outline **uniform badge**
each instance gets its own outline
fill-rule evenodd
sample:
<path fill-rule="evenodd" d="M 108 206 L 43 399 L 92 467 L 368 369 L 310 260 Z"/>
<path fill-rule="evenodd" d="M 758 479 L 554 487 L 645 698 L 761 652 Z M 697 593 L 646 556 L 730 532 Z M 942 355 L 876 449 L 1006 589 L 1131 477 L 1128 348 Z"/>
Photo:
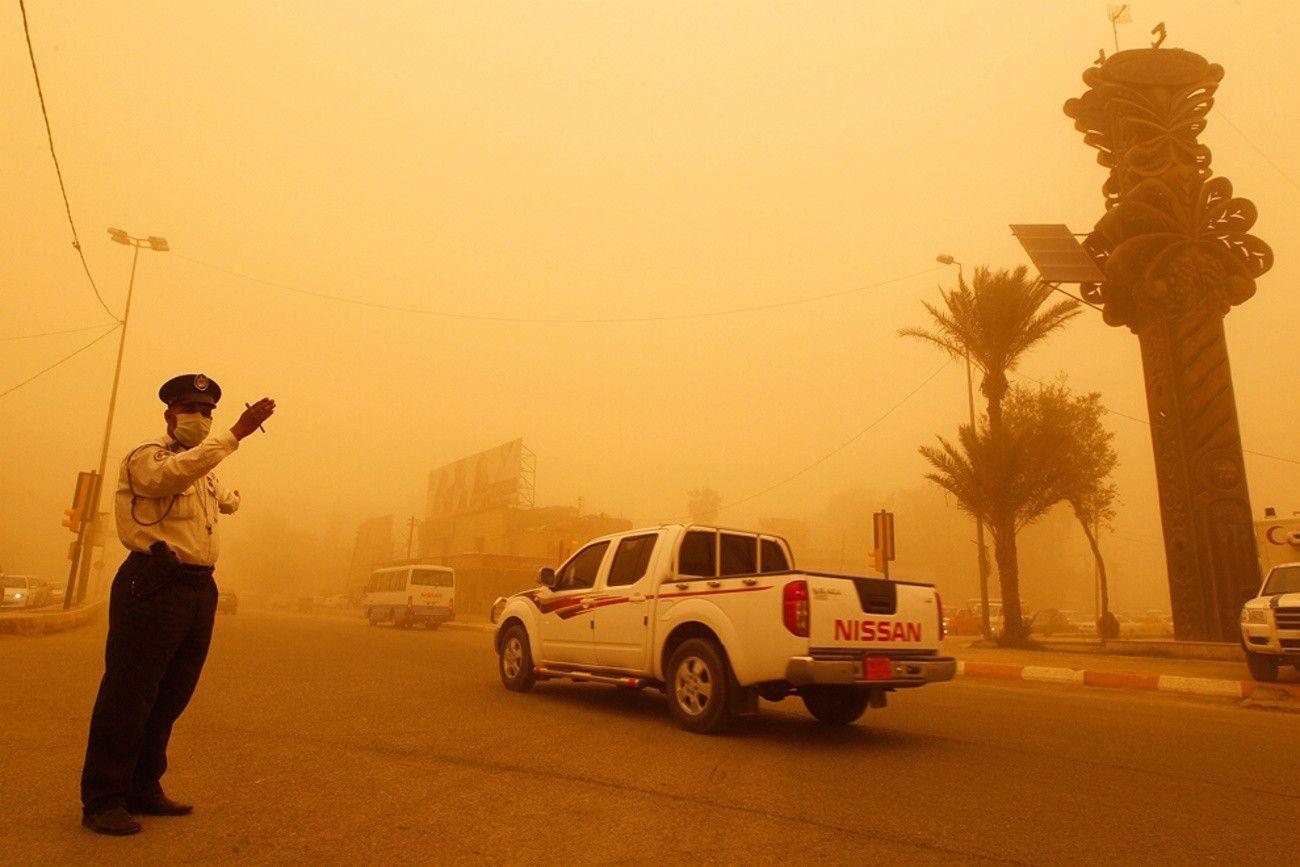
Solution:
<path fill-rule="evenodd" d="M 155 454 L 155 461 L 162 462 L 166 460 L 168 456 L 168 451 L 160 449 Z"/>
<path fill-rule="evenodd" d="M 202 374 L 197 374 L 193 380 L 193 387 L 200 392 L 204 391 L 208 388 L 209 382 L 208 378 Z"/>

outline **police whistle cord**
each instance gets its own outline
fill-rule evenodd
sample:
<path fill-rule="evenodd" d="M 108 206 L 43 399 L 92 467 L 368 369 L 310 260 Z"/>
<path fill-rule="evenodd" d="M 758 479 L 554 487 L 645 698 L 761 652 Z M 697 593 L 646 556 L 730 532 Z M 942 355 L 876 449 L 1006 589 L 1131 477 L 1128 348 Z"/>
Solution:
<path fill-rule="evenodd" d="M 470 321 L 522 324 L 632 324 L 710 318 L 757 312 L 817 302 L 850 295 L 908 280 L 942 270 L 944 266 L 935 266 L 884 280 L 827 293 L 750 306 L 684 313 L 621 317 L 568 318 L 500 316 L 449 312 L 376 302 L 308 290 L 236 271 L 180 253 L 173 249 L 171 255 L 202 267 L 255 283 L 295 294 L 380 310 Z"/>
<path fill-rule="evenodd" d="M 117 330 L 122 325 L 116 324 L 111 326 L 102 334 L 80 348 L 62 358 L 19 383 L 0 393 L 0 399 L 33 381 L 85 351 Z"/>

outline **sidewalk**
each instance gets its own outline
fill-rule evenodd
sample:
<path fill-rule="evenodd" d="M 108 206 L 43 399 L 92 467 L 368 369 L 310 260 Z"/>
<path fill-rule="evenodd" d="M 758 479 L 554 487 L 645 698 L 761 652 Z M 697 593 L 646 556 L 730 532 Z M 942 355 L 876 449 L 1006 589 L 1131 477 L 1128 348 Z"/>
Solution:
<path fill-rule="evenodd" d="M 1283 666 L 1278 683 L 1260 683 L 1250 679 L 1244 663 L 1211 660 L 1162 658 L 1095 653 L 978 648 L 969 646 L 973 638 L 950 639 L 944 643 L 944 650 L 959 660 L 959 674 L 966 677 L 980 677 L 1105 688 L 1155 691 L 1247 699 L 1300 699 L 1300 675 L 1288 666 Z"/>
<path fill-rule="evenodd" d="M 66 611 L 59 607 L 50 607 L 33 611 L 7 611 L 0 614 L 0 634 L 11 634 L 29 636 L 45 634 L 62 631 L 86 624 L 97 618 L 105 610 L 105 601 L 100 601 L 91 604 L 76 606 Z"/>

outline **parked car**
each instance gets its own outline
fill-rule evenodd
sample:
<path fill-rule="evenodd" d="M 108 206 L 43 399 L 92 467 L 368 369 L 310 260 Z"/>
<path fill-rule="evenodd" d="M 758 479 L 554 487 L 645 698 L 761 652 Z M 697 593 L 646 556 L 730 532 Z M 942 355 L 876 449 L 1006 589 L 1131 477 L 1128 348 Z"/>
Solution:
<path fill-rule="evenodd" d="M 233 614 L 237 613 L 238 607 L 238 597 L 236 593 L 230 590 L 221 590 L 218 594 L 216 612 Z"/>
<path fill-rule="evenodd" d="M 1240 617 L 1241 641 L 1251 676 L 1258 681 L 1277 681 L 1279 664 L 1288 663 L 1300 671 L 1300 562 L 1271 567 L 1257 595 L 1244 604 Z"/>
<path fill-rule="evenodd" d="M 42 580 L 33 576 L 5 574 L 2 579 L 3 587 L 3 600 L 0 604 L 8 608 L 36 608 L 51 604 L 53 600 L 52 588 Z"/>
<path fill-rule="evenodd" d="M 1078 629 L 1073 622 L 1078 616 L 1072 611 L 1050 608 L 1041 610 L 1035 614 L 1033 618 L 1031 632 L 1048 636 L 1066 634 L 1078 634 Z"/>
<path fill-rule="evenodd" d="M 687 731 L 708 732 L 724 728 L 733 715 L 757 712 L 760 697 L 773 702 L 797 694 L 817 721 L 835 725 L 852 724 L 870 707 L 885 707 L 887 692 L 953 679 L 957 661 L 940 655 L 943 616 L 940 598 L 933 585 L 796 570 L 787 542 L 778 536 L 695 525 L 668 525 L 602 537 L 585 545 L 558 570 L 542 568 L 538 588 L 497 600 L 492 609 L 500 678 L 508 690 L 524 692 L 540 680 L 563 679 L 633 688 L 656 687 L 665 692 L 673 716 Z"/>

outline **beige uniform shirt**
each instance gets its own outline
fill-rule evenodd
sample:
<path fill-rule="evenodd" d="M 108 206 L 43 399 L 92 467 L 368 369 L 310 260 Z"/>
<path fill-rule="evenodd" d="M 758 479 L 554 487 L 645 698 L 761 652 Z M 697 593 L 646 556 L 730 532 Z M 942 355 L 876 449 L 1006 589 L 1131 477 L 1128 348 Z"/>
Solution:
<path fill-rule="evenodd" d="M 169 436 L 164 436 L 137 447 L 123 460 L 115 501 L 116 522 L 119 537 L 125 547 L 133 551 L 146 552 L 155 541 L 165 541 L 184 564 L 215 565 L 218 554 L 217 515 L 233 513 L 240 504 L 239 494 L 226 489 L 211 472 L 219 462 L 238 448 L 238 440 L 229 430 L 212 434 L 193 448 L 187 449 Z"/>

